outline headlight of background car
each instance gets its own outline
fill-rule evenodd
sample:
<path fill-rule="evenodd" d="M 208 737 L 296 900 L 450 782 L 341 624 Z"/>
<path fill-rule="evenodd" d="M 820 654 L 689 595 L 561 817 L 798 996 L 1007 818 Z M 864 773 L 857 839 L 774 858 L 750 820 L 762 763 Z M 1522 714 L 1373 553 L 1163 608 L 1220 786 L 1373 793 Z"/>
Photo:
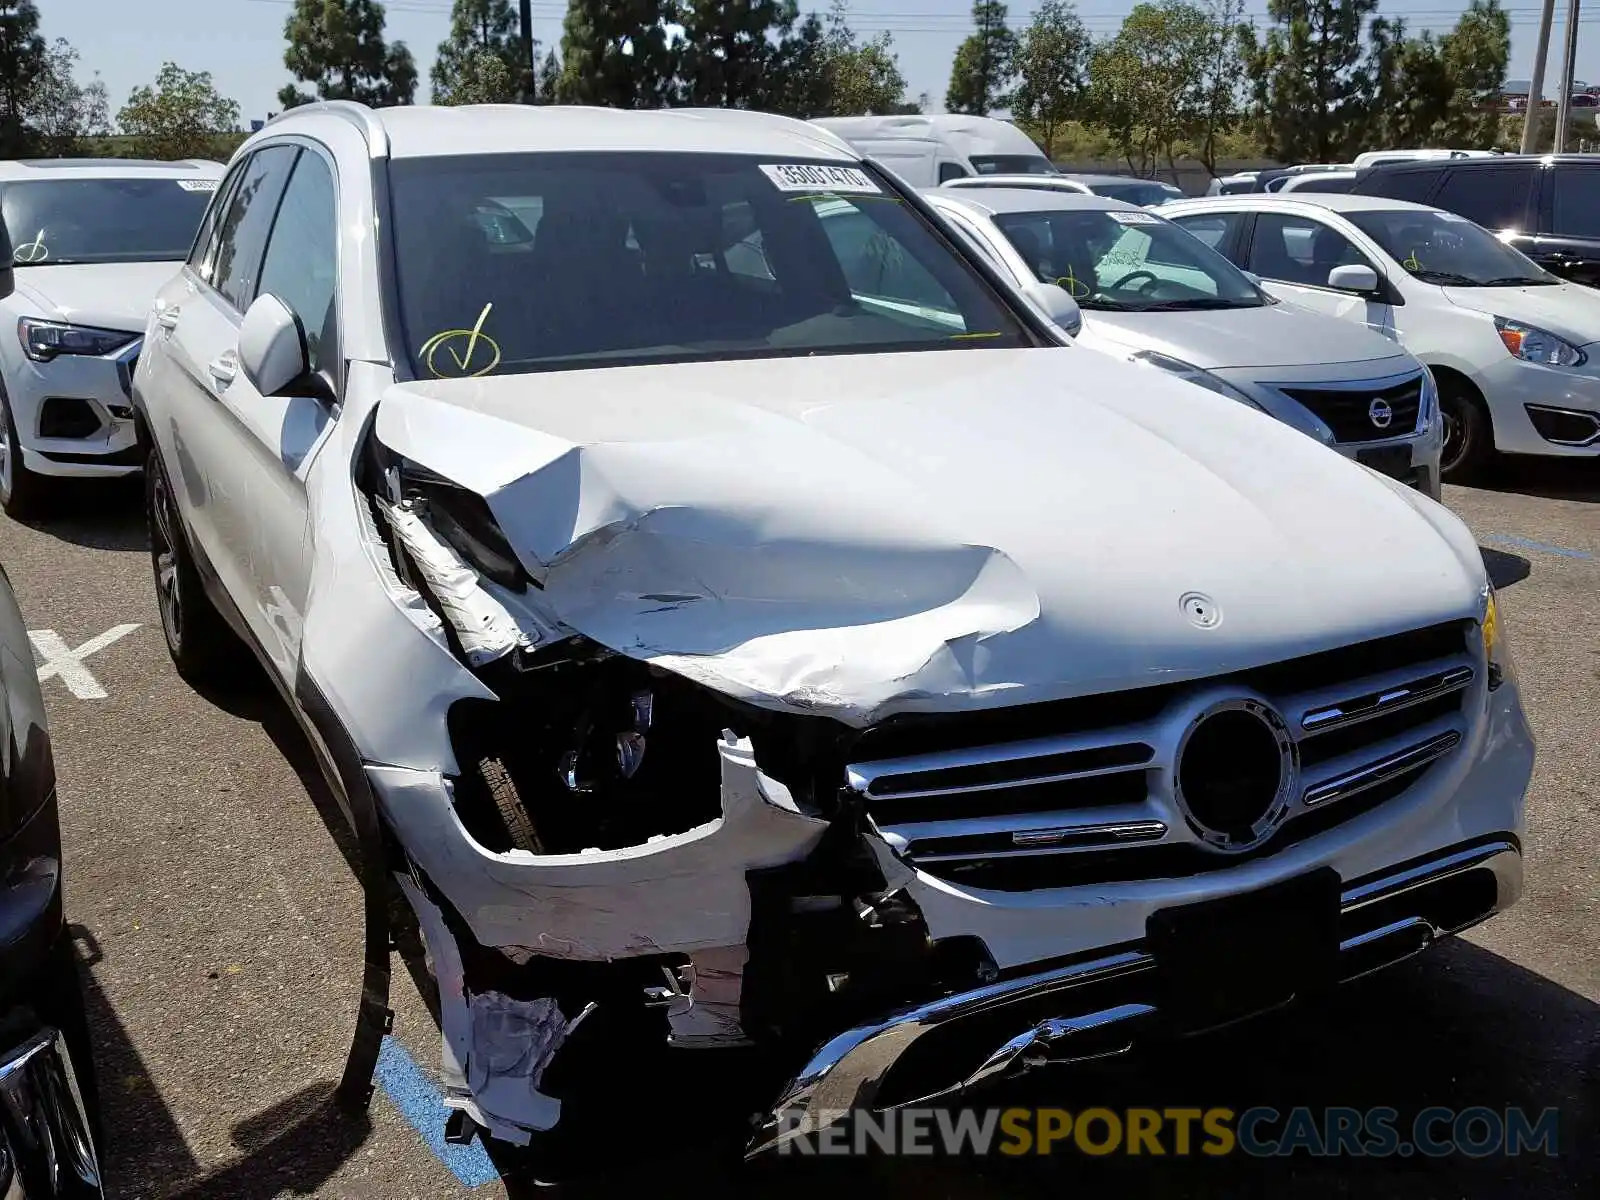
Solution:
<path fill-rule="evenodd" d="M 1419 426 L 1426 431 L 1432 431 L 1441 418 L 1441 413 L 1439 408 L 1437 383 L 1430 369 L 1424 364 L 1420 403 Z"/>
<path fill-rule="evenodd" d="M 1582 364 L 1586 357 L 1583 351 L 1550 332 L 1503 317 L 1495 316 L 1494 321 L 1501 340 L 1509 352 L 1520 359 L 1544 365 L 1570 367 Z"/>
<path fill-rule="evenodd" d="M 1515 678 L 1515 669 L 1506 635 L 1502 616 L 1499 611 L 1496 591 L 1492 584 L 1485 584 L 1483 613 L 1480 624 L 1488 671 L 1488 688 L 1492 691 L 1498 688 L 1507 680 Z"/>
<path fill-rule="evenodd" d="M 1212 374 L 1189 363 L 1155 351 L 1138 351 L 1131 356 L 1130 361 L 1159 369 L 1245 404 L 1262 412 L 1267 410 L 1243 392 Z"/>
<path fill-rule="evenodd" d="M 18 334 L 25 356 L 36 362 L 47 362 L 61 355 L 99 356 L 111 353 L 135 340 L 140 334 L 59 323 L 23 317 L 18 321 Z"/>

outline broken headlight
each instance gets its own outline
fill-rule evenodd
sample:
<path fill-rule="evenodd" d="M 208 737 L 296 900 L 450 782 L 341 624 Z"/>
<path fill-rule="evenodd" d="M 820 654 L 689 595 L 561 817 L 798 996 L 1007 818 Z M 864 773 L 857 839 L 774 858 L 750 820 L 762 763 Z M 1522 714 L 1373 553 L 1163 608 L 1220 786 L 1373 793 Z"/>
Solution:
<path fill-rule="evenodd" d="M 1496 591 L 1492 584 L 1485 584 L 1482 615 L 1480 619 L 1480 629 L 1486 658 L 1489 690 L 1496 690 L 1508 679 L 1515 679 L 1515 668 L 1498 604 Z"/>

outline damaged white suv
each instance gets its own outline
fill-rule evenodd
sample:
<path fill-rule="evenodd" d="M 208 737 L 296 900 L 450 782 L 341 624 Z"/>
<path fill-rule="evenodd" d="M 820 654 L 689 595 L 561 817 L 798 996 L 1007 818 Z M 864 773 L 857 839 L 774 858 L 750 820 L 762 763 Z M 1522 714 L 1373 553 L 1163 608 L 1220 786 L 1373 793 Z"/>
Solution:
<path fill-rule="evenodd" d="M 673 1107 L 685 1080 L 737 1060 L 764 1115 L 749 1132 L 754 1153 L 841 1109 L 945 1096 L 1046 1060 L 1096 1055 L 1239 1017 L 1406 956 L 1515 900 L 1533 746 L 1479 550 L 1461 522 L 1434 502 L 1225 397 L 1069 345 L 988 267 L 960 250 L 921 199 L 817 127 L 748 113 L 506 107 L 369 109 L 340 102 L 286 112 L 242 146 L 183 271 L 160 295 L 134 382 L 148 463 L 154 572 L 171 654 L 188 677 L 224 671 L 239 640 L 255 649 L 307 730 L 369 855 L 383 855 L 416 912 L 440 986 L 447 1102 L 494 1139 L 551 1146 L 595 1112 L 610 1131 L 630 1096 Z"/>

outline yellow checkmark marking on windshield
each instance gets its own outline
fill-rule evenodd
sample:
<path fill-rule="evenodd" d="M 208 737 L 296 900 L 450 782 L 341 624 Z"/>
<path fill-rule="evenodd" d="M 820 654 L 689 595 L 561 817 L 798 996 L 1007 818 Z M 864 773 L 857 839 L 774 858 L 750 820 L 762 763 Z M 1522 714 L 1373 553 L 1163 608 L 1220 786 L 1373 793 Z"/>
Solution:
<path fill-rule="evenodd" d="M 481 335 L 482 328 L 492 308 L 492 301 L 485 304 L 469 336 L 465 356 L 458 355 L 451 346 L 450 352 L 460 369 L 464 371 L 471 360 Z"/>

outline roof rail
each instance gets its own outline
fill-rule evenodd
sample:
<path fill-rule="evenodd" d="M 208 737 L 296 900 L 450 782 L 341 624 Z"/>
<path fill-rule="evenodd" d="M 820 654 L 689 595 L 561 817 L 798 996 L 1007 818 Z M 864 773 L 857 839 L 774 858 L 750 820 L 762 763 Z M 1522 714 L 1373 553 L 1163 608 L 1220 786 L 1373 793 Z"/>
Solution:
<path fill-rule="evenodd" d="M 373 109 L 356 101 L 337 99 L 316 101 L 285 109 L 269 120 L 262 128 L 266 129 L 290 116 L 321 112 L 336 116 L 357 127 L 368 144 L 370 155 L 375 158 L 388 157 L 389 141 L 386 130 Z"/>

